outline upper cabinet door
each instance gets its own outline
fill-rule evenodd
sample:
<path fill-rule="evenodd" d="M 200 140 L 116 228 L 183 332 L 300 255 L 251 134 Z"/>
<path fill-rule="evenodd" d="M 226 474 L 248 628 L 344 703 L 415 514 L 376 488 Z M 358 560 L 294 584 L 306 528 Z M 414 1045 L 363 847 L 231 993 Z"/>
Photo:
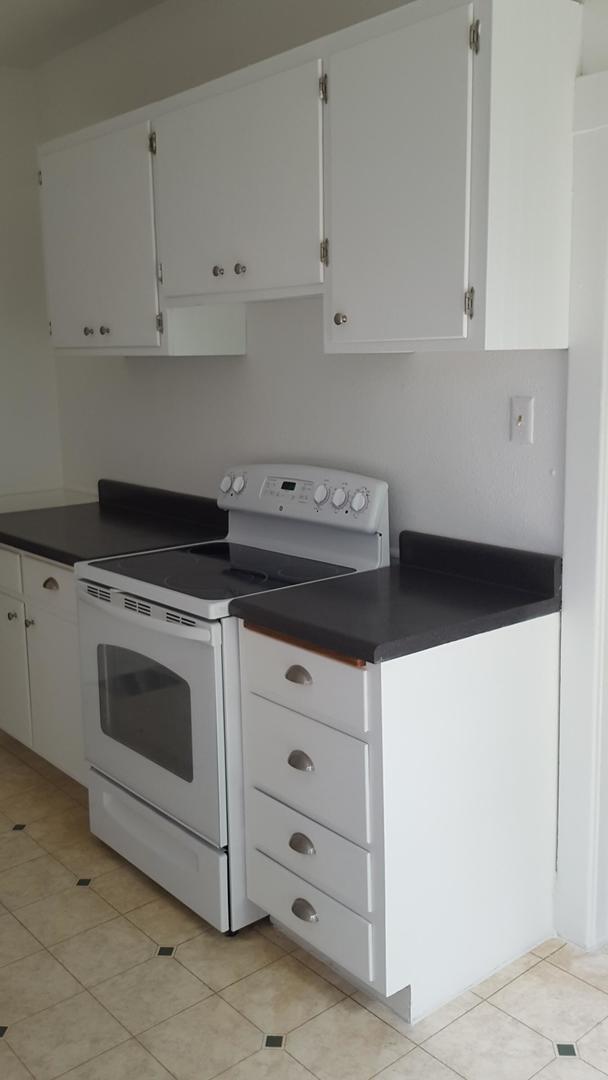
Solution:
<path fill-rule="evenodd" d="M 54 347 L 114 347 L 137 348 L 158 347 L 156 265 L 151 162 L 148 144 L 149 124 L 144 122 L 46 154 L 41 158 L 42 178 L 41 194 L 47 283 Z"/>
<path fill-rule="evenodd" d="M 460 340 L 466 337 L 465 293 L 468 287 L 472 73 L 473 53 L 468 42 L 474 7 L 468 3 L 431 18 L 426 18 L 332 54 L 328 61 L 329 100 L 326 123 L 326 202 L 329 249 L 325 319 L 327 347 L 335 351 L 355 343 L 373 350 L 376 344 L 384 349 L 434 339 Z"/>
<path fill-rule="evenodd" d="M 319 93 L 320 62 L 314 61 L 213 96 L 157 119 L 157 153 L 154 166 L 158 234 L 165 295 L 171 297 L 245 291 L 286 290 L 317 286 L 323 281 L 319 247 L 322 238 L 321 103 Z"/>

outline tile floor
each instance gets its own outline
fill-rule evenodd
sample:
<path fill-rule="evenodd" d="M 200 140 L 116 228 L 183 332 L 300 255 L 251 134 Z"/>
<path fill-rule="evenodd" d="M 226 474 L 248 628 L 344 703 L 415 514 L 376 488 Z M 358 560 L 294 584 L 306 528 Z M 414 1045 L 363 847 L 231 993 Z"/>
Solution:
<path fill-rule="evenodd" d="M 0 733 L 0 1080 L 54 1080 L 212 1080 L 372 1080 L 597 1080 L 608 1075 L 608 949 L 591 955 L 556 940 L 543 944 L 417 1025 L 407 1025 L 300 949 L 265 921 L 231 939 L 217 933 L 89 834 L 85 790 L 27 749 Z"/>

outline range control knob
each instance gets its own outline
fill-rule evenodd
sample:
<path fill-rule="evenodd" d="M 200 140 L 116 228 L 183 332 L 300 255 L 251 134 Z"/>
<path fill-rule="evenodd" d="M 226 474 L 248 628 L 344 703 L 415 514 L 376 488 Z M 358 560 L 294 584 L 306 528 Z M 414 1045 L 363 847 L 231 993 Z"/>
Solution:
<path fill-rule="evenodd" d="M 233 491 L 237 494 L 241 493 L 245 487 L 246 482 L 244 477 L 242 475 L 238 475 L 234 478 L 233 485 Z"/>
<path fill-rule="evenodd" d="M 368 506 L 368 497 L 366 493 L 362 491 L 356 491 L 352 497 L 351 502 L 351 508 L 356 514 L 362 511 Z"/>
<path fill-rule="evenodd" d="M 228 493 L 232 486 L 233 481 L 231 475 L 225 474 L 220 483 L 220 490 L 224 493 Z"/>
<path fill-rule="evenodd" d="M 324 504 L 327 500 L 329 496 L 329 489 L 325 484 L 321 483 L 315 489 L 313 498 L 315 503 L 320 506 Z"/>
<path fill-rule="evenodd" d="M 338 509 L 342 507 L 346 501 L 347 495 L 343 488 L 339 487 L 334 492 L 332 499 L 332 505 Z"/>

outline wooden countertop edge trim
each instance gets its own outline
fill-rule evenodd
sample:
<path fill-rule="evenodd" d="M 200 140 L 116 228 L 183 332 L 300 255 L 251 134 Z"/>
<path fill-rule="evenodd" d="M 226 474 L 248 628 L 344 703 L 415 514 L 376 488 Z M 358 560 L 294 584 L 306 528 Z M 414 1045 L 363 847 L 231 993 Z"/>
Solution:
<path fill-rule="evenodd" d="M 266 628 L 258 626 L 249 622 L 245 621 L 244 628 L 248 630 L 303 649 L 327 658 L 361 669 L 365 668 L 368 663 L 364 660 L 346 656 L 340 653 L 320 647 L 310 643 L 302 641 L 292 636 Z"/>

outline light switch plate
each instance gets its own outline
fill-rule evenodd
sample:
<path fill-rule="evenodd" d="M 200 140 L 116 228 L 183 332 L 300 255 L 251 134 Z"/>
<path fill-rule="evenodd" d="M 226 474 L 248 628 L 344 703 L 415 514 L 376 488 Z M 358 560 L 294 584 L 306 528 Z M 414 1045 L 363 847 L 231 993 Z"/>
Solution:
<path fill-rule="evenodd" d="M 532 444 L 534 440 L 534 397 L 515 396 L 511 398 L 510 427 L 510 440 L 521 445 Z"/>

